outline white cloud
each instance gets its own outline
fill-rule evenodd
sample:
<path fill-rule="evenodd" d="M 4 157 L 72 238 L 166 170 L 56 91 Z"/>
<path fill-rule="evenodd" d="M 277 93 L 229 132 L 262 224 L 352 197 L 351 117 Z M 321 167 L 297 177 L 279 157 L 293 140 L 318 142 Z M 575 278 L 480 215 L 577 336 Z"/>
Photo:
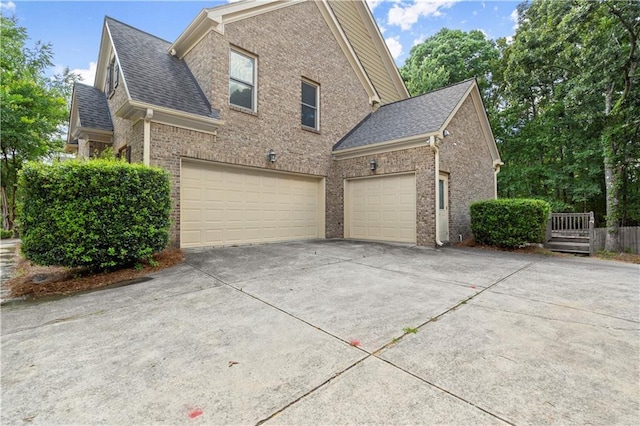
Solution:
<path fill-rule="evenodd" d="M 394 36 L 396 37 L 390 37 L 385 39 L 385 41 L 393 58 L 396 59 L 403 54 L 403 49 L 402 45 L 399 40 L 399 36 Z"/>
<path fill-rule="evenodd" d="M 96 62 L 90 61 L 88 69 L 76 68 L 78 69 L 72 69 L 71 72 L 80 75 L 82 78 L 82 82 L 89 85 L 93 85 L 94 83 L 97 66 Z"/>
<path fill-rule="evenodd" d="M 371 11 L 372 11 L 384 0 L 366 0 L 367 3 Z"/>
<path fill-rule="evenodd" d="M 519 26 L 518 21 L 518 10 L 516 9 L 514 9 L 509 16 L 510 20 L 514 22 L 513 30 L 514 29 L 515 31 L 518 27 Z"/>
<path fill-rule="evenodd" d="M 379 24 L 379 29 L 381 34 L 384 34 L 387 30 L 387 28 L 380 25 Z"/>
<path fill-rule="evenodd" d="M 404 3 L 400 4 L 396 3 L 389 11 L 388 16 L 388 25 L 398 25 L 404 30 L 410 30 L 413 25 L 422 17 L 432 16 L 436 17 L 442 15 L 441 10 L 452 6 L 455 2 L 455 0 L 413 0 L 410 4 L 406 5 Z"/>
<path fill-rule="evenodd" d="M 423 43 L 426 38 L 426 36 L 422 34 L 419 37 L 413 40 L 412 47 L 420 44 Z"/>
<path fill-rule="evenodd" d="M 13 1 L 9 1 L 7 2 L 0 2 L 0 12 L 4 13 L 7 12 L 15 12 L 16 6 L 14 2 Z"/>

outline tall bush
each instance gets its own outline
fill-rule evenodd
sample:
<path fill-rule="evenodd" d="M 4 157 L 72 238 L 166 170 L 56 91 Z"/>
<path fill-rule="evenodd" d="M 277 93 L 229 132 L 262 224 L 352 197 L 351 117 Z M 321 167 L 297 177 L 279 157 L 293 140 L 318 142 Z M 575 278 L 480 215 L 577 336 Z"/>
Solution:
<path fill-rule="evenodd" d="M 536 243 L 544 241 L 546 227 L 551 208 L 546 201 L 534 199 L 497 199 L 477 202 L 471 205 L 471 226 L 476 242 L 489 245 L 504 247 L 515 247 L 522 246 L 528 243 Z"/>
<path fill-rule="evenodd" d="M 161 250 L 167 245 L 170 225 L 170 188 L 168 174 L 163 170 L 138 164 L 130 164 L 117 161 L 94 160 L 90 161 L 70 161 L 48 165 L 30 162 L 20 173 L 18 188 L 19 200 L 19 223 L 22 241 L 22 253 L 30 260 L 37 264 L 104 269 L 133 264 L 141 260 L 150 258 L 153 253 Z"/>

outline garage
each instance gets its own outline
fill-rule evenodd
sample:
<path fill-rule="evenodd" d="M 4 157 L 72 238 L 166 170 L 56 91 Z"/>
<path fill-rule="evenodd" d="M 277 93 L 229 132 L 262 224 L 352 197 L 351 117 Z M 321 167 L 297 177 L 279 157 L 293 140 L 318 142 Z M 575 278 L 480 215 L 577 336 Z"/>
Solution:
<path fill-rule="evenodd" d="M 406 174 L 347 180 L 345 187 L 345 237 L 356 239 L 416 243 L 416 195 L 415 174 Z"/>
<path fill-rule="evenodd" d="M 216 246 L 324 238 L 324 179 L 311 176 L 284 173 L 254 168 L 238 167 L 209 162 L 183 160 L 181 166 L 180 229 L 181 247 Z"/>

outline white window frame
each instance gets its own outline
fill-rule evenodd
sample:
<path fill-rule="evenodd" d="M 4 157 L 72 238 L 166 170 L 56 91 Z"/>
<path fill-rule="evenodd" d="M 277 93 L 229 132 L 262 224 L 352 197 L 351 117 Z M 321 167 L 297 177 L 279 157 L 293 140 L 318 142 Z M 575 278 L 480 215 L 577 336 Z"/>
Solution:
<path fill-rule="evenodd" d="M 257 112 L 257 99 L 258 86 L 257 82 L 258 70 L 258 63 L 257 56 L 243 50 L 233 47 L 231 47 L 229 51 L 229 69 L 228 82 L 234 81 L 252 87 L 252 108 L 247 108 L 243 106 L 235 104 L 231 102 L 231 93 L 228 87 L 228 102 L 230 106 L 244 110 L 247 110 L 253 112 Z M 253 62 L 253 82 L 250 84 L 245 81 L 232 78 L 231 73 L 231 60 L 233 53 L 249 59 Z"/>
<path fill-rule="evenodd" d="M 315 127 L 310 127 L 302 123 L 302 115 L 300 118 L 300 123 L 303 129 L 313 130 L 316 131 L 320 131 L 320 84 L 304 78 L 302 78 L 300 88 L 300 98 L 301 110 L 303 105 L 304 106 L 310 107 L 315 109 Z M 302 85 L 305 84 L 315 88 L 316 96 L 316 105 L 312 105 L 304 103 L 302 97 Z"/>

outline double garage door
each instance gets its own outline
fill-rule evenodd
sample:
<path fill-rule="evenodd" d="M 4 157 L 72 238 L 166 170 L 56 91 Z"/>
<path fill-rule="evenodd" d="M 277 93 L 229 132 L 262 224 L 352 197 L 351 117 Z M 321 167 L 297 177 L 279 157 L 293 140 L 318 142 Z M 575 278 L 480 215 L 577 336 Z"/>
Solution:
<path fill-rule="evenodd" d="M 416 242 L 416 191 L 415 174 L 396 175 L 348 180 L 345 186 L 345 238 L 414 243 Z"/>
<path fill-rule="evenodd" d="M 183 161 L 181 167 L 181 247 L 233 245 L 318 238 L 324 236 L 324 193 L 323 180 L 319 178 L 289 174 L 196 161 Z"/>

